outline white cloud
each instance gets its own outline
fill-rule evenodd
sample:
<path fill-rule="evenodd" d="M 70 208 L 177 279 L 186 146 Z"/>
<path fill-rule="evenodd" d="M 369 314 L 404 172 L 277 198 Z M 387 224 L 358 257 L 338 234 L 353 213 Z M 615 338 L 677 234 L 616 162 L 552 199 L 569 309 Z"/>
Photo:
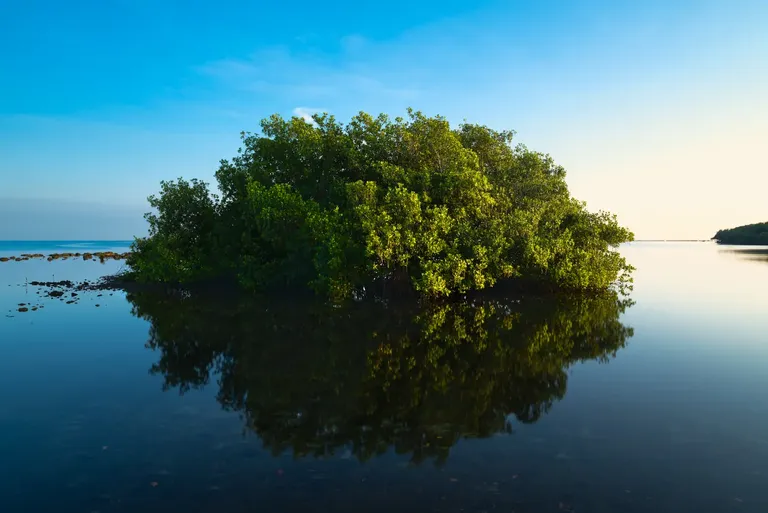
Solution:
<path fill-rule="evenodd" d="M 307 107 L 296 107 L 292 112 L 294 116 L 300 117 L 310 124 L 315 124 L 315 123 L 312 117 L 314 114 L 321 113 L 326 111 L 326 109 L 315 108 Z"/>

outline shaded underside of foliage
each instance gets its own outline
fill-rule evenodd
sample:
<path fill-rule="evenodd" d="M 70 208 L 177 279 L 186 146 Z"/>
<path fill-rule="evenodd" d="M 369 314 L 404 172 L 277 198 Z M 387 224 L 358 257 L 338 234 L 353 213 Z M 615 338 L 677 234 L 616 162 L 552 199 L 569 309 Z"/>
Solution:
<path fill-rule="evenodd" d="M 742 226 L 730 229 L 719 230 L 715 235 L 713 239 L 722 244 L 753 245 L 768 245 L 768 222 L 764 222 Z"/>
<path fill-rule="evenodd" d="M 316 115 L 313 122 L 273 116 L 261 122 L 261 134 L 242 133 L 243 146 L 235 158 L 222 162 L 216 176 L 220 195 L 212 195 L 207 184 L 196 180 L 163 182 L 160 195 L 151 197 L 150 236 L 135 241 L 129 262 L 138 280 L 187 283 L 216 277 L 236 280 L 243 288 L 260 291 L 299 285 L 339 299 L 403 284 L 423 296 L 443 296 L 488 288 L 505 279 L 544 283 L 563 289 L 596 290 L 629 285 L 631 268 L 615 248 L 634 237 L 606 212 L 593 213 L 568 193 L 564 170 L 545 155 L 511 143 L 513 134 L 467 123 L 453 129 L 445 119 L 410 111 L 407 119 L 360 114 L 344 125 L 327 115 Z"/>
<path fill-rule="evenodd" d="M 265 299 L 254 296 L 232 299 L 179 291 L 167 294 L 144 292 L 129 294 L 134 314 L 152 323 L 147 347 L 159 353 L 151 372 L 163 376 L 165 389 L 187 390 L 210 385 L 218 388 L 217 399 L 224 408 L 240 412 L 245 422 L 275 454 L 291 451 L 295 456 L 325 457 L 347 448 L 362 461 L 393 449 L 417 462 L 430 458 L 439 463 L 447 458 L 451 447 L 461 438 L 484 437 L 513 430 L 510 415 L 523 423 L 535 422 L 566 394 L 569 366 L 584 360 L 608 361 L 630 338 L 634 331 L 620 322 L 620 316 L 630 303 L 614 296 L 474 297 L 463 301 L 403 302 L 372 300 L 334 304 L 326 302 Z"/>

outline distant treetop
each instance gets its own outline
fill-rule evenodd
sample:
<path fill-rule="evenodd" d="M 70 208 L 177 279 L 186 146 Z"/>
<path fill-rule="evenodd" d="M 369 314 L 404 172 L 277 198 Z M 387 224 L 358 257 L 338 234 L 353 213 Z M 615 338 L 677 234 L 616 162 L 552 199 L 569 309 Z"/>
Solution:
<path fill-rule="evenodd" d="M 768 245 L 768 222 L 752 224 L 729 229 L 724 229 L 717 232 L 713 238 L 716 241 L 721 244 L 748 245 Z"/>

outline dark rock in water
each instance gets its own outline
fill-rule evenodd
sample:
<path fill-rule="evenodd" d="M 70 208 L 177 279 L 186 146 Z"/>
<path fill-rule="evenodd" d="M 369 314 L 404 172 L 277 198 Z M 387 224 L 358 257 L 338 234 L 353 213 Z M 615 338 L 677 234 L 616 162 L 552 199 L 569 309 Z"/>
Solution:
<path fill-rule="evenodd" d="M 27 312 L 28 310 L 28 308 L 24 307 L 19 307 L 18 310 L 20 312 Z"/>
<path fill-rule="evenodd" d="M 38 309 L 38 307 L 32 307 L 31 311 L 32 310 L 33 311 L 37 311 Z"/>
<path fill-rule="evenodd" d="M 10 258 L 6 257 L 0 257 L 0 262 L 6 262 L 10 260 Z"/>
<path fill-rule="evenodd" d="M 55 287 L 70 288 L 74 287 L 74 282 L 67 280 L 62 281 L 52 282 L 43 282 L 35 281 L 29 282 L 29 285 L 36 286 Z"/>
<path fill-rule="evenodd" d="M 100 304 L 97 304 L 94 306 L 99 307 L 100 307 Z"/>
<path fill-rule="evenodd" d="M 18 306 L 21 307 L 25 306 L 27 304 L 25 303 L 19 303 Z"/>
<path fill-rule="evenodd" d="M 49 287 L 49 290 L 37 290 L 35 294 L 55 298 L 67 304 L 73 304 L 78 302 L 82 293 L 92 291 L 96 292 L 96 297 L 103 297 L 108 290 L 112 296 L 111 291 L 120 290 L 125 291 L 138 289 L 142 287 L 126 281 L 116 274 L 115 276 L 106 276 L 96 281 L 91 282 L 87 280 L 76 283 L 69 280 L 45 282 L 43 281 L 32 281 L 18 286 L 26 286 Z M 101 303 L 95 306 L 100 307 Z M 41 304 L 38 308 L 42 308 Z M 30 305 L 26 303 L 23 305 Z"/>

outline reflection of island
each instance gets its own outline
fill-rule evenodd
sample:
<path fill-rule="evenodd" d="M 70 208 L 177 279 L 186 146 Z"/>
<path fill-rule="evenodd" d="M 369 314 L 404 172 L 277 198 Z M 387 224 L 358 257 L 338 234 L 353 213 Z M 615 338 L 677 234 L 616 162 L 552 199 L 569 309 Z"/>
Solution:
<path fill-rule="evenodd" d="M 612 298 L 576 298 L 508 300 L 475 300 L 468 303 L 425 306 L 359 303 L 342 307 L 312 303 L 248 300 L 230 304 L 187 296 L 160 296 L 144 293 L 129 295 L 135 314 L 152 322 L 148 347 L 159 352 L 159 360 L 150 370 L 165 377 L 165 387 L 184 391 L 205 385 L 218 372 L 218 400 L 224 408 L 241 412 L 248 425 L 276 455 L 290 449 L 297 456 L 325 456 L 344 446 L 362 461 L 393 448 L 399 453 L 410 454 L 414 463 L 431 457 L 440 462 L 446 459 L 451 447 L 462 437 L 484 437 L 511 430 L 509 414 L 526 423 L 535 422 L 565 395 L 569 365 L 586 359 L 608 360 L 632 335 L 632 329 L 618 321 L 627 304 Z"/>
<path fill-rule="evenodd" d="M 721 250 L 721 252 L 733 254 L 745 260 L 768 262 L 768 248 L 761 248 L 747 249 L 741 248 L 743 249 L 737 249 Z"/>

